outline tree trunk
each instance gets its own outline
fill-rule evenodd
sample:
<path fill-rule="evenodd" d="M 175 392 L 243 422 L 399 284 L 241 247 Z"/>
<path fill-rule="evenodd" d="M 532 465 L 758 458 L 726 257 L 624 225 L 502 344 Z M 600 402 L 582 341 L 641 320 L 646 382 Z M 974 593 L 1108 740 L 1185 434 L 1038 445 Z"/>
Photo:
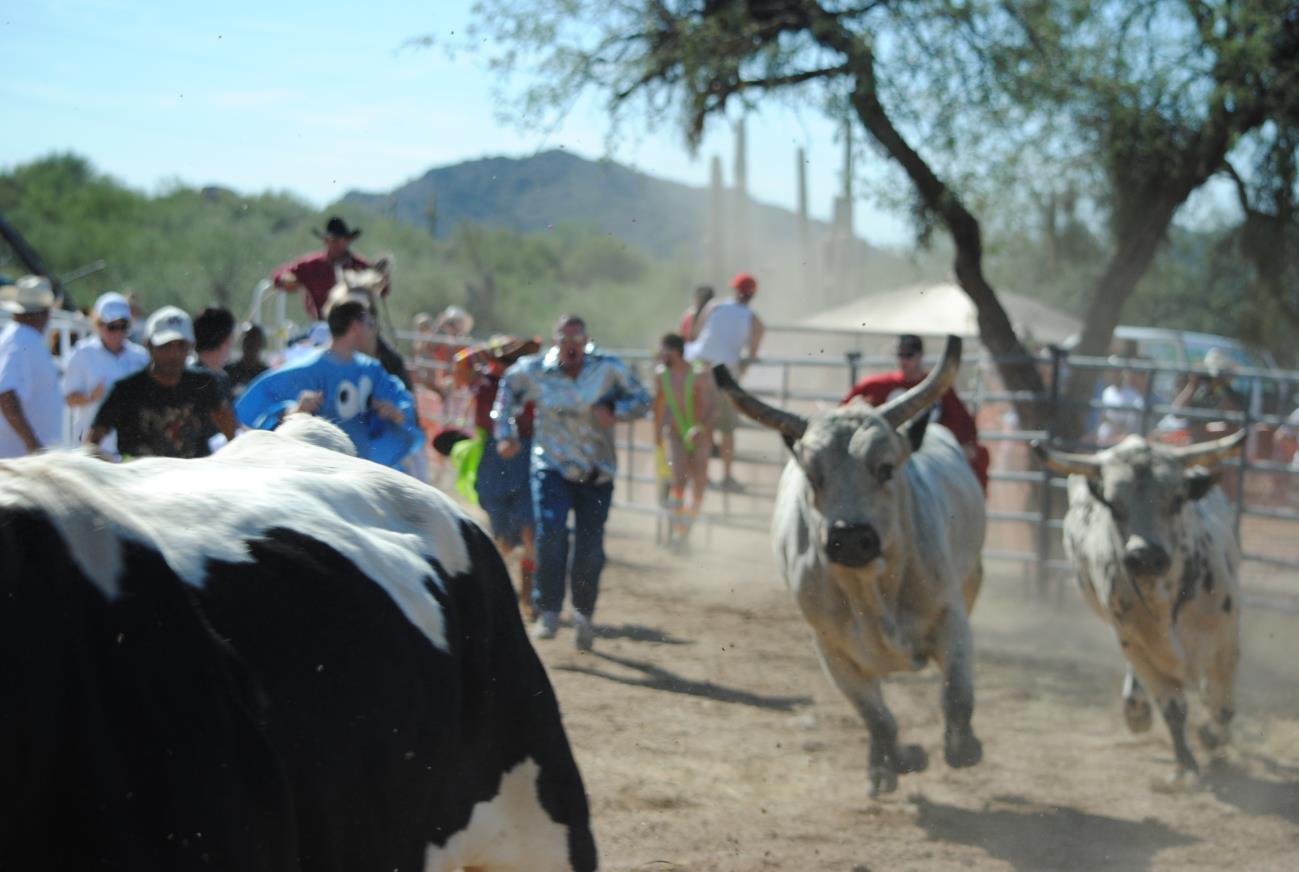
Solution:
<path fill-rule="evenodd" d="M 6 241 L 24 264 L 30 273 L 43 276 L 49 280 L 56 295 L 62 296 L 64 308 L 71 310 L 75 308 L 71 299 L 57 276 L 50 272 L 41 257 L 16 228 L 0 213 L 0 237 Z"/>
<path fill-rule="evenodd" d="M 957 282 L 975 304 L 981 342 L 994 358 L 995 365 L 1007 390 L 1043 396 L 1047 388 L 1031 356 L 1018 337 L 1008 316 L 982 270 L 981 228 L 978 221 L 895 128 L 879 100 L 875 85 L 872 55 L 863 49 L 850 55 L 856 66 L 856 83 L 850 102 L 867 131 L 905 171 L 926 205 L 939 216 L 950 233 L 956 249 L 955 270 Z M 1042 403 L 1028 399 L 1014 402 L 1022 427 L 1032 430 L 1045 429 L 1050 412 Z"/>
<path fill-rule="evenodd" d="M 1106 355 L 1115 329 L 1119 323 L 1123 308 L 1153 260 L 1177 209 L 1192 190 L 1179 186 L 1165 189 L 1152 203 L 1143 221 L 1128 230 L 1094 288 L 1078 344 L 1072 351 L 1079 356 L 1098 357 Z M 1060 415 L 1056 425 L 1060 436 L 1075 441 L 1084 435 L 1090 411 L 1090 403 L 1100 371 L 1093 369 L 1073 369 L 1064 395 L 1069 413 Z"/>
<path fill-rule="evenodd" d="M 1120 230 L 1120 243 L 1092 293 L 1079 343 L 1073 351 L 1078 355 L 1098 357 L 1107 354 L 1114 330 L 1118 326 L 1123 308 L 1153 260 L 1177 211 L 1194 192 L 1223 166 L 1228 148 L 1234 137 L 1257 126 L 1261 118 L 1256 108 L 1251 112 L 1233 115 L 1215 106 L 1207 120 L 1173 164 L 1178 170 L 1150 197 L 1142 220 L 1132 222 Z M 1059 434 L 1075 440 L 1084 434 L 1099 371 L 1074 369 L 1065 393 L 1069 414 L 1060 415 Z"/>

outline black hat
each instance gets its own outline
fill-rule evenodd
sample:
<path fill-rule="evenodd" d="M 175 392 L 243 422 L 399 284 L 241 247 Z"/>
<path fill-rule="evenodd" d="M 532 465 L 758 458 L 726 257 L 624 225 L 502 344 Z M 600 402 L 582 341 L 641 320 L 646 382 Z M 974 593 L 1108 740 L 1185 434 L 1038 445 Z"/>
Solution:
<path fill-rule="evenodd" d="M 896 352 L 899 356 L 923 355 L 923 343 L 920 337 L 914 334 L 903 334 L 898 337 Z"/>
<path fill-rule="evenodd" d="M 319 230 L 313 230 L 313 233 L 319 238 L 334 237 L 338 238 L 355 239 L 361 235 L 362 231 L 359 229 L 351 229 L 341 217 L 334 216 L 329 219 L 323 232 Z"/>

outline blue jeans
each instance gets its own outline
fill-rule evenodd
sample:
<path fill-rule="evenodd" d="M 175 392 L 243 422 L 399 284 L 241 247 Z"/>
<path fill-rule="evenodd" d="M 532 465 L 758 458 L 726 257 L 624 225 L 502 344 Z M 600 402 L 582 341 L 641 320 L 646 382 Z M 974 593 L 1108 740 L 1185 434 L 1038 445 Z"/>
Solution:
<path fill-rule="evenodd" d="M 537 554 L 537 564 L 533 597 L 539 612 L 559 612 L 563 605 L 569 553 L 567 521 L 570 511 L 574 514 L 575 528 L 571 573 L 573 609 L 589 617 L 593 615 L 598 593 L 600 575 L 605 562 L 603 539 L 614 483 L 586 484 L 568 481 L 558 470 L 544 468 L 533 471 L 531 481 Z"/>

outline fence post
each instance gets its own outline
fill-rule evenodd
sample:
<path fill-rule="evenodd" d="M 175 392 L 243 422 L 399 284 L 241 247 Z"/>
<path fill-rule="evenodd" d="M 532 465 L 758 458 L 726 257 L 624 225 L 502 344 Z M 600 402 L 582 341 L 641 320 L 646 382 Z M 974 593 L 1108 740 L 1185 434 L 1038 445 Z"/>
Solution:
<path fill-rule="evenodd" d="M 862 352 L 853 350 L 845 353 L 848 368 L 849 378 L 849 390 L 855 387 L 857 383 Z"/>
<path fill-rule="evenodd" d="M 1153 415 L 1154 383 L 1157 370 L 1146 370 L 1146 381 L 1143 394 L 1143 404 L 1141 418 L 1141 434 L 1144 438 L 1152 432 L 1151 419 Z"/>
<path fill-rule="evenodd" d="M 1037 540 L 1036 588 L 1039 596 L 1044 594 L 1048 579 L 1048 566 L 1051 544 L 1050 528 L 1049 524 L 1053 506 L 1052 482 L 1053 476 L 1049 468 L 1043 467 L 1043 476 L 1040 497 L 1040 512 Z M 1054 438 L 1054 422 L 1060 414 L 1060 384 L 1063 359 L 1067 356 L 1067 352 L 1057 346 L 1051 346 L 1051 381 L 1048 401 L 1049 413 L 1046 420 L 1045 435 L 1046 440 L 1049 444 Z"/>
<path fill-rule="evenodd" d="M 1249 468 L 1248 455 L 1250 448 L 1250 439 L 1252 400 L 1255 388 L 1255 377 L 1250 376 L 1248 384 L 1248 389 L 1245 398 L 1242 426 L 1247 434 L 1238 459 L 1237 466 L 1238 470 L 1237 491 L 1235 502 L 1234 532 L 1238 543 L 1240 543 L 1243 514 L 1245 506 L 1245 494 L 1246 474 Z"/>
<path fill-rule="evenodd" d="M 635 463 L 634 442 L 635 419 L 626 421 L 626 461 L 625 476 L 626 498 L 629 503 L 633 502 L 634 484 L 634 467 Z M 633 363 L 631 368 L 633 376 L 639 381 L 641 374 L 639 363 Z M 657 476 L 657 467 L 654 472 Z"/>

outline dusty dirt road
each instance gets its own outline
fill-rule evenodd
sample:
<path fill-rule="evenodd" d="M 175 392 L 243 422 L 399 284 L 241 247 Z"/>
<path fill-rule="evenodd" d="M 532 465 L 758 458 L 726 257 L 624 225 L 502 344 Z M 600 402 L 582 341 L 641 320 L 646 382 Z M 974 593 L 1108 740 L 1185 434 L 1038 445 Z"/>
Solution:
<path fill-rule="evenodd" d="M 866 797 L 867 733 L 845 700 L 822 674 L 801 619 L 777 575 L 765 535 L 721 533 L 691 558 L 667 556 L 653 545 L 653 528 L 646 518 L 614 512 L 607 545 L 611 560 L 604 579 L 595 652 L 578 655 L 567 627 L 556 640 L 537 643 L 560 698 L 567 729 L 586 781 L 603 865 L 607 870 L 906 870 L 1299 869 L 1299 613 L 1248 611 L 1235 744 L 1227 764 L 1207 773 L 1202 791 L 1181 797 L 1156 794 L 1150 785 L 1172 771 L 1171 746 L 1161 721 L 1142 737 L 1127 733 L 1119 708 L 1121 661 L 1116 643 L 1070 588 L 1048 603 L 1033 601 L 1019 580 L 999 575 L 994 565 L 974 614 L 977 655 L 975 727 L 986 748 L 981 766 L 955 772 L 942 763 L 938 675 L 933 669 L 892 679 L 885 690 L 905 740 L 923 743 L 932 758 L 928 772 L 903 777 L 898 792 L 879 801 Z"/>

